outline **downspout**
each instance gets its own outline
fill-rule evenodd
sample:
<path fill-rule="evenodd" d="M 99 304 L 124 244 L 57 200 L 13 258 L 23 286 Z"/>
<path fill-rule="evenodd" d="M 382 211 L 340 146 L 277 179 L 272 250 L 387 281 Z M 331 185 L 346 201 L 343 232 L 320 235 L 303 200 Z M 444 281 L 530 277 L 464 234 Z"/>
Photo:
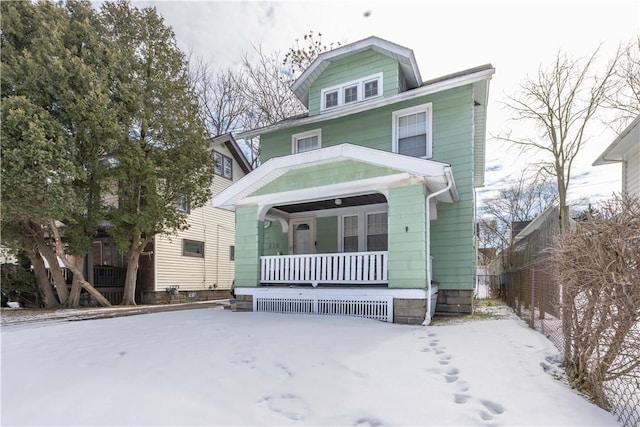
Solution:
<path fill-rule="evenodd" d="M 440 190 L 430 194 L 426 198 L 426 211 L 425 216 L 426 220 L 427 240 L 426 252 L 427 268 L 427 287 L 428 291 L 427 300 L 427 309 L 425 319 L 422 326 L 428 326 L 431 321 L 431 310 L 432 276 L 431 269 L 432 271 L 431 258 L 431 243 L 430 220 L 430 203 L 431 199 L 450 190 L 453 186 L 452 167 L 447 165 L 444 169 L 444 175 L 447 182 L 447 186 Z"/>

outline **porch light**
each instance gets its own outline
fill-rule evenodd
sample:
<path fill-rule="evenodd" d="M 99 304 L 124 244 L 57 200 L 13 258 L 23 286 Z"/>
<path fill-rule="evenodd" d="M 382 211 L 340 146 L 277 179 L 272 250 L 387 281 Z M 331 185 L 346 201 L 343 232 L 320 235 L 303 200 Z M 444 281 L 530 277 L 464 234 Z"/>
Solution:
<path fill-rule="evenodd" d="M 342 204 L 342 200 L 340 198 L 336 198 L 334 202 L 336 204 L 334 205 L 340 206 Z"/>

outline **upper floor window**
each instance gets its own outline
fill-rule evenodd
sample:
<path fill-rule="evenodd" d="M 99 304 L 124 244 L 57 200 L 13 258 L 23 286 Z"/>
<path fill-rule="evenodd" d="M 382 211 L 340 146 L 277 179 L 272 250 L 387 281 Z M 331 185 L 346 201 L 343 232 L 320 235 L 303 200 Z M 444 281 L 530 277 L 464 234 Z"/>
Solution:
<path fill-rule="evenodd" d="M 174 206 L 179 210 L 188 214 L 190 213 L 190 206 L 188 202 L 188 198 L 187 197 L 183 195 L 178 195 L 174 201 Z"/>
<path fill-rule="evenodd" d="M 315 150 L 321 148 L 321 129 L 316 129 L 314 130 L 305 132 L 292 135 L 292 153 L 300 153 Z"/>
<path fill-rule="evenodd" d="M 382 83 L 383 73 L 377 73 L 358 80 L 347 82 L 341 85 L 323 89 L 321 92 L 321 110 L 325 110 L 377 97 L 382 95 L 381 91 Z"/>
<path fill-rule="evenodd" d="M 370 98 L 378 96 L 378 79 L 373 79 L 375 80 L 365 81 L 364 84 L 364 98 Z"/>
<path fill-rule="evenodd" d="M 220 153 L 214 151 L 214 170 L 215 174 L 222 176 L 229 179 L 232 179 L 233 173 L 233 162 L 231 158 Z"/>
<path fill-rule="evenodd" d="M 432 158 L 431 135 L 431 103 L 421 105 L 393 112 L 393 151 L 398 153 L 415 157 L 428 158 Z"/>

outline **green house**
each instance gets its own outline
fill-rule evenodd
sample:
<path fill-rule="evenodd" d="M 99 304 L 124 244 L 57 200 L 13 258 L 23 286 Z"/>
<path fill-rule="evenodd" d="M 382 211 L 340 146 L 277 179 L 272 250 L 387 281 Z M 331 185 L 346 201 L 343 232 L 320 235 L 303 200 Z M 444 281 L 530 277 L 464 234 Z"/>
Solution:
<path fill-rule="evenodd" d="M 214 206 L 236 212 L 235 279 L 236 308 L 243 310 L 359 316 L 401 323 L 428 324 L 435 312 L 472 313 L 476 260 L 474 221 L 474 189 L 484 183 L 486 110 L 490 80 L 495 71 L 489 64 L 423 82 L 412 50 L 376 37 L 371 37 L 321 54 L 296 81 L 291 88 L 308 109 L 307 114 L 237 135 L 241 139 L 260 137 L 262 165 L 219 194 L 213 201 Z"/>

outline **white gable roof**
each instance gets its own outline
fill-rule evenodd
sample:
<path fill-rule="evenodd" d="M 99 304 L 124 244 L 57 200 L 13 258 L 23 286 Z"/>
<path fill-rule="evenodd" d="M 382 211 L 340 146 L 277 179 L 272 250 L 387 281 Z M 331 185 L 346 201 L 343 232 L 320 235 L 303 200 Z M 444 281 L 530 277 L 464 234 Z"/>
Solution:
<path fill-rule="evenodd" d="M 618 162 L 625 160 L 625 157 L 631 154 L 632 150 L 638 150 L 640 146 L 640 116 L 637 116 L 628 127 L 623 130 L 620 134 L 604 151 L 596 160 L 593 164 L 593 166 L 608 164 Z"/>
<path fill-rule="evenodd" d="M 283 175 L 290 170 L 344 160 L 353 160 L 397 170 L 402 173 L 417 177 L 423 180 L 431 193 L 445 189 L 450 182 L 451 188 L 435 198 L 442 202 L 453 202 L 459 199 L 457 190 L 450 165 L 444 163 L 407 156 L 375 149 L 345 143 L 336 146 L 280 157 L 272 158 L 256 169 L 217 195 L 212 201 L 212 206 L 233 211 L 238 203 L 254 192 Z"/>

